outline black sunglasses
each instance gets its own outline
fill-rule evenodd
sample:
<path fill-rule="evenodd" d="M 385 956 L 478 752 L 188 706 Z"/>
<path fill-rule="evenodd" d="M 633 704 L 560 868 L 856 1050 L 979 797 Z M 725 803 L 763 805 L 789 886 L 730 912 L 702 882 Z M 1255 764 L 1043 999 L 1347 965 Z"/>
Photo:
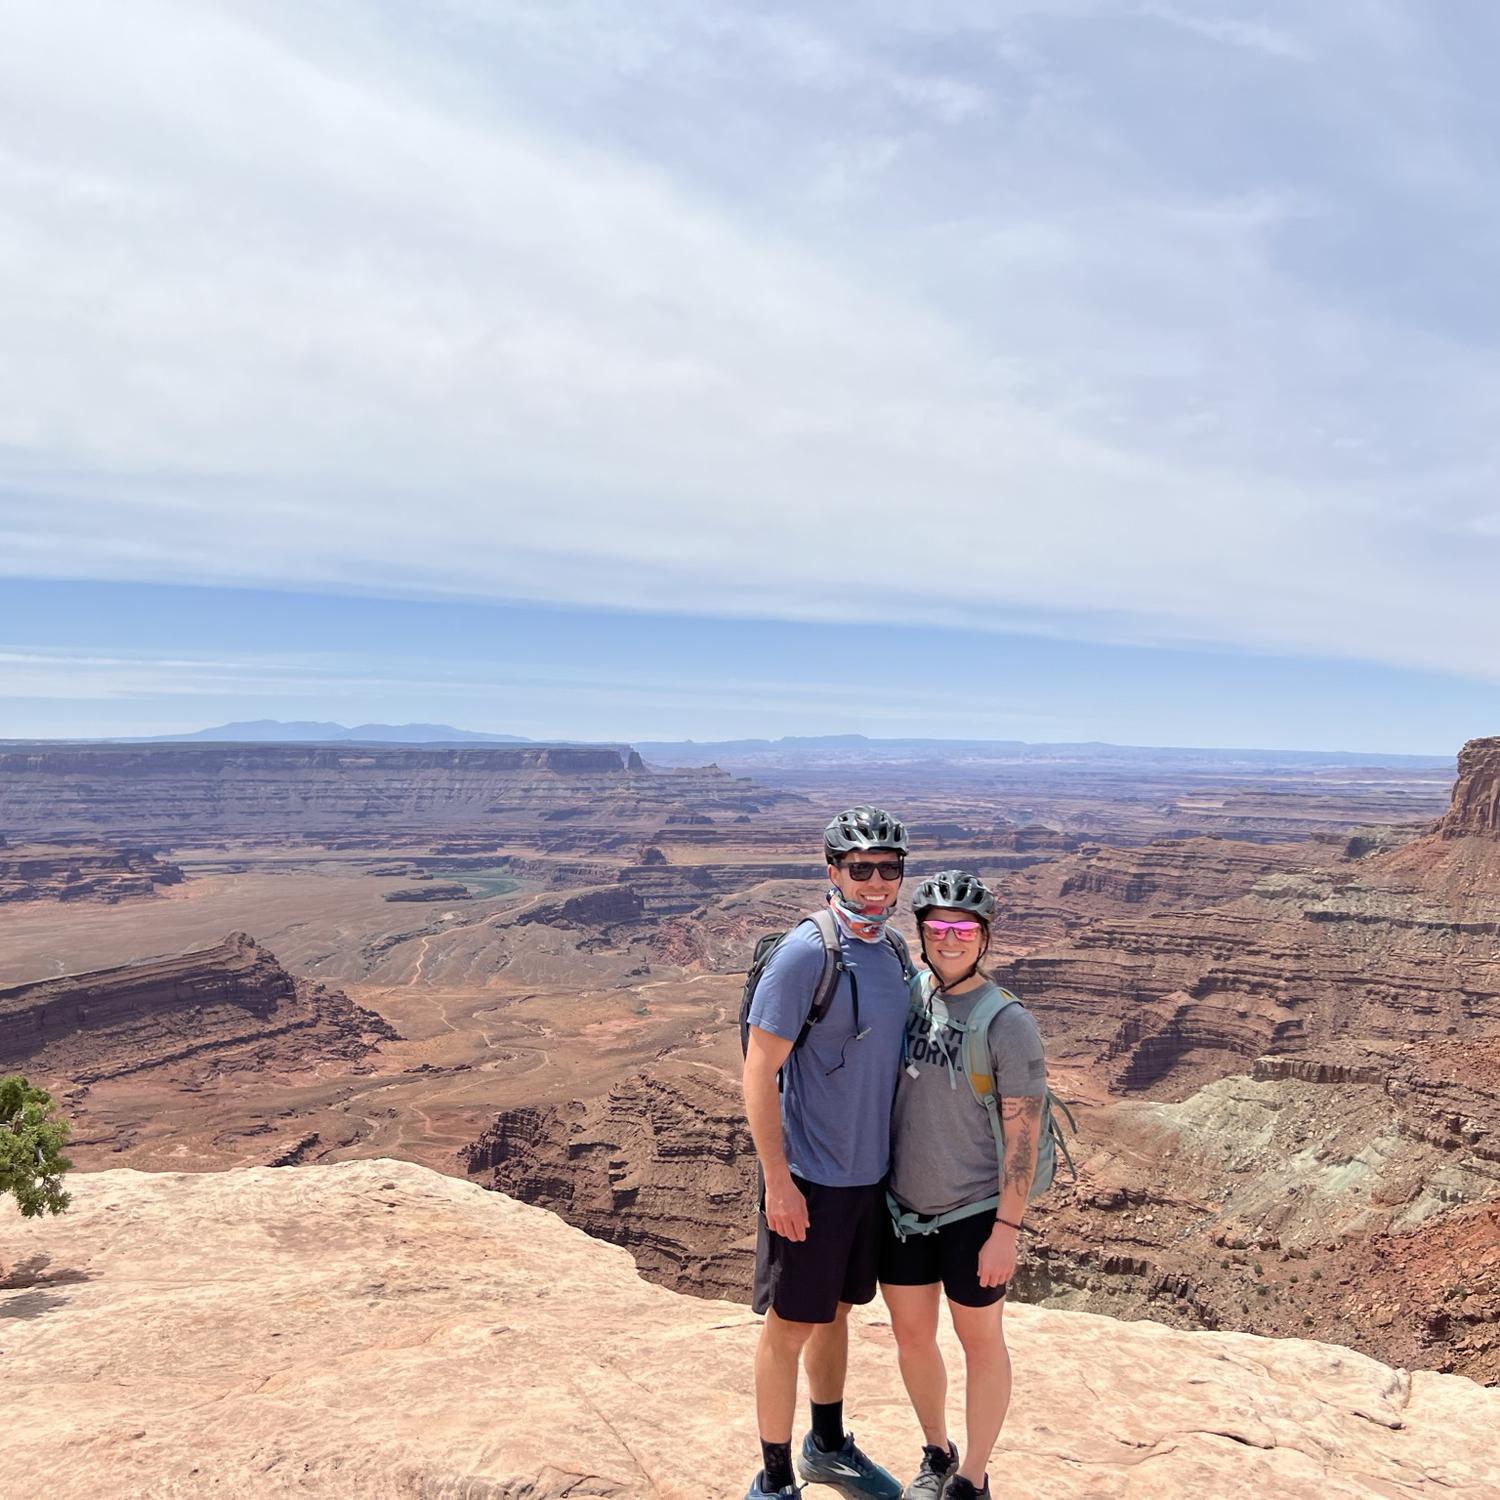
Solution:
<path fill-rule="evenodd" d="M 896 881 L 902 878 L 904 871 L 903 861 L 896 859 L 888 859 L 876 862 L 861 860 L 846 860 L 840 862 L 840 867 L 854 880 L 863 881 L 870 879 L 877 871 L 883 880 Z"/>

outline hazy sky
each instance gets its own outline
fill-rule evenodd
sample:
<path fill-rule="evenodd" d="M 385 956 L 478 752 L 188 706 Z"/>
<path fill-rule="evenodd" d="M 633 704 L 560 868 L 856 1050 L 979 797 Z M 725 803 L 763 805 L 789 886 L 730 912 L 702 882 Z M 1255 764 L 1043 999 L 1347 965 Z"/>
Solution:
<path fill-rule="evenodd" d="M 1467 735 L 1499 731 L 1500 112 L 1492 77 L 1500 14 L 1490 3 L 1160 4 L 1145 0 L 747 5 L 478 0 L 0 3 L 0 734 L 143 732 L 230 717 L 439 718 L 470 727 L 606 737 L 867 730 L 893 712 L 932 733 L 1448 751 Z M 834 688 L 894 681 L 895 703 Z"/>

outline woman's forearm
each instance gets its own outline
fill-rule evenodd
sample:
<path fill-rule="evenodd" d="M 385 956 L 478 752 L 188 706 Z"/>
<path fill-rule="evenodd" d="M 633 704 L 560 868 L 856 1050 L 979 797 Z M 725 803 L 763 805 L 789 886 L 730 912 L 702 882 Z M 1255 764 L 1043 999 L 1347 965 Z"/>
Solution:
<path fill-rule="evenodd" d="M 1041 1098 L 1005 1097 L 1000 1102 L 1005 1141 L 1004 1159 L 1000 1174 L 1000 1199 L 996 1217 L 1017 1226 L 1022 1223 L 1036 1166 L 1043 1104 Z"/>

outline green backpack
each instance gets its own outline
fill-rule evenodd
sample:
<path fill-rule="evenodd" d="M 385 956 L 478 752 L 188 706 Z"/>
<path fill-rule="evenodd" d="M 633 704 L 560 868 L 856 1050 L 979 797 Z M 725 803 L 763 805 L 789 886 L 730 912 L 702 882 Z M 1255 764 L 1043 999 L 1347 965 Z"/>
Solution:
<path fill-rule="evenodd" d="M 979 1001 L 965 1023 L 948 1018 L 946 1025 L 963 1032 L 964 1072 L 976 1101 L 986 1112 L 997 1151 L 997 1182 L 1004 1163 L 1005 1146 L 1003 1125 L 989 1053 L 988 1031 L 996 1016 L 1021 1000 L 1008 990 L 995 986 Z M 1067 1105 L 1048 1088 L 1044 1094 L 1036 1165 L 1027 1200 L 1031 1201 L 1047 1190 L 1054 1180 L 1059 1155 L 1063 1159 L 1074 1182 L 1078 1176 L 1057 1115 L 1064 1117 L 1072 1134 L 1077 1135 L 1077 1125 Z M 906 1210 L 888 1193 L 888 1204 L 898 1238 L 905 1240 L 906 1235 L 931 1233 L 947 1224 L 999 1207 L 999 1188 L 994 1195 L 928 1219 Z M 923 970 L 912 980 L 913 1012 L 931 1021 L 930 974 Z"/>

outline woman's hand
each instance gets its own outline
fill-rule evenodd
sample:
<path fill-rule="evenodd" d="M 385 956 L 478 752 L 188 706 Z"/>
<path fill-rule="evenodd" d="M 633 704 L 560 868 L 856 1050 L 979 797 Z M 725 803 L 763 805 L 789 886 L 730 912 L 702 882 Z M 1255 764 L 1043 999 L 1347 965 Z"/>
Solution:
<path fill-rule="evenodd" d="M 791 1178 L 789 1172 L 775 1181 L 768 1179 L 765 1188 L 765 1213 L 769 1228 L 784 1238 L 799 1242 L 806 1240 L 810 1220 L 806 1200 Z"/>
<path fill-rule="evenodd" d="M 978 1282 L 983 1287 L 997 1287 L 1008 1283 L 1014 1273 L 1016 1264 L 1018 1232 L 1014 1227 L 996 1222 L 990 1236 L 981 1250 L 978 1261 Z"/>

